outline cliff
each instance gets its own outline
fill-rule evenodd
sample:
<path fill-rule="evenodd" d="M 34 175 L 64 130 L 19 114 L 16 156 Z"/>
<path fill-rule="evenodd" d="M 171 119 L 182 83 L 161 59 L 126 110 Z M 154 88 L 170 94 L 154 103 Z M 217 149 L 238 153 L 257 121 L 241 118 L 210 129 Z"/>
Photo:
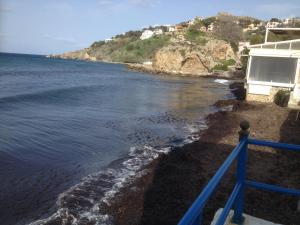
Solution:
<path fill-rule="evenodd" d="M 153 63 L 153 69 L 170 73 L 190 74 L 197 75 L 207 74 L 212 71 L 215 66 L 223 63 L 229 60 L 236 60 L 236 56 L 230 44 L 226 43 L 225 41 L 213 39 L 209 39 L 205 45 L 173 45 L 165 47 L 157 51 L 154 58 Z"/>

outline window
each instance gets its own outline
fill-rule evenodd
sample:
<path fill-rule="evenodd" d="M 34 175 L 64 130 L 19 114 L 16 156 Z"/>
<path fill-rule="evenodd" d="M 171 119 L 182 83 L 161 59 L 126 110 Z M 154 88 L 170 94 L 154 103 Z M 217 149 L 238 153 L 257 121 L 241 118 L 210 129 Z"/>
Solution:
<path fill-rule="evenodd" d="M 252 57 L 249 74 L 249 80 L 252 81 L 273 82 L 278 83 L 294 83 L 295 76 L 297 65 L 297 60 L 299 59 L 292 58 L 274 57 L 270 57 L 252 56 Z"/>

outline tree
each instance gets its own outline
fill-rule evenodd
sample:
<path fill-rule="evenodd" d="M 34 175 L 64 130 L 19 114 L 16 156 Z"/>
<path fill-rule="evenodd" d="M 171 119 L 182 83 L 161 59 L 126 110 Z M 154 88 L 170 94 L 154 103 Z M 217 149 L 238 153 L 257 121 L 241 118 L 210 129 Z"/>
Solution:
<path fill-rule="evenodd" d="M 218 17 L 218 21 L 217 19 L 215 29 L 215 34 L 220 38 L 231 43 L 235 43 L 237 44 L 242 38 L 242 29 L 235 21 L 234 17 L 229 15 L 221 15 Z"/>
<path fill-rule="evenodd" d="M 260 44 L 264 42 L 264 36 L 260 34 L 254 34 L 256 35 L 252 35 L 250 38 L 250 44 L 252 45 L 256 44 Z"/>
<path fill-rule="evenodd" d="M 243 18 L 239 20 L 239 25 L 243 28 L 247 28 L 252 22 L 250 19 L 246 18 Z"/>
<path fill-rule="evenodd" d="M 216 18 L 214 17 L 209 17 L 204 19 L 203 18 L 202 22 L 205 27 L 208 28 L 208 26 L 216 21 Z"/>
<path fill-rule="evenodd" d="M 270 22 L 281 22 L 281 20 L 277 18 L 272 18 L 271 17 Z"/>

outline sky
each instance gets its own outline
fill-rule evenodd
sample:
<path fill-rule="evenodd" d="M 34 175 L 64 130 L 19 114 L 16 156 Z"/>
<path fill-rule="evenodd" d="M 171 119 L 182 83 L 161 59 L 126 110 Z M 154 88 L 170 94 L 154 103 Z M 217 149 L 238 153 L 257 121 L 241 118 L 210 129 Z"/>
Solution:
<path fill-rule="evenodd" d="M 5 52 L 35 54 L 55 54 L 84 48 L 89 46 L 95 41 L 102 40 L 130 30 L 137 30 L 150 25 L 161 24 L 174 24 L 191 19 L 197 16 L 211 16 L 215 15 L 219 12 L 229 12 L 235 15 L 245 15 L 267 20 L 273 17 L 282 18 L 293 16 L 300 16 L 300 0 L 205 0 L 185 0 L 181 1 L 177 0 L 170 1 L 164 0 L 0 0 L 0 52 Z"/>

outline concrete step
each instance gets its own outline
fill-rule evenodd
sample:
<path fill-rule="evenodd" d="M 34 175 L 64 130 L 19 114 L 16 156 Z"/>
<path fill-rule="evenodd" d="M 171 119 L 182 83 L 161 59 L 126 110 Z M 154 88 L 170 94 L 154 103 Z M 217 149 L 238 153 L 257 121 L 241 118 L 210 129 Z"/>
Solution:
<path fill-rule="evenodd" d="M 255 217 L 245 214 L 243 214 L 245 220 L 243 224 L 244 225 L 280 225 L 282 224 L 278 224 L 265 220 Z M 215 225 L 217 221 L 217 220 L 221 214 L 223 209 L 221 208 L 222 209 L 218 209 L 218 210 L 215 214 L 213 221 L 212 220 L 211 225 Z M 231 219 L 234 213 L 232 209 L 229 214 L 225 223 L 225 225 L 237 225 L 233 223 L 232 224 Z"/>

